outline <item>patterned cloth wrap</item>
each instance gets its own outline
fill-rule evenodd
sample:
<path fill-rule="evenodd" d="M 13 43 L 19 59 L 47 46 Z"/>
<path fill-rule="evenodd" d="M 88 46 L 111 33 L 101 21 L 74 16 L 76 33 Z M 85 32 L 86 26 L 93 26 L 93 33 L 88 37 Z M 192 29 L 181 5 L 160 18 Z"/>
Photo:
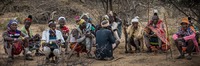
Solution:
<path fill-rule="evenodd" d="M 158 46 L 159 45 L 158 42 L 158 37 L 151 37 L 150 40 L 150 44 L 154 46 Z"/>
<path fill-rule="evenodd" d="M 187 31 L 185 31 L 180 28 L 179 28 L 178 32 L 175 34 L 177 34 L 179 38 L 183 38 L 183 37 L 191 35 L 193 32 L 191 28 L 188 28 Z M 181 42 L 183 42 L 183 46 L 187 46 L 188 45 L 187 42 L 183 41 Z"/>
<path fill-rule="evenodd" d="M 72 43 L 70 43 L 70 49 L 73 49 L 74 48 L 74 51 L 78 52 L 78 53 L 87 52 L 86 48 L 84 44 L 77 44 L 77 42 L 72 42 Z M 78 45 L 75 47 L 76 44 Z M 74 47 L 75 47 L 75 48 Z"/>
<path fill-rule="evenodd" d="M 19 55 L 22 51 L 23 49 L 22 42 L 19 41 L 14 43 L 11 42 L 13 47 L 12 48 L 12 54 L 15 55 Z M 14 38 L 19 38 L 21 34 L 21 31 L 17 30 L 14 32 L 13 32 L 8 31 L 8 33 L 9 37 Z M 8 43 L 10 43 L 9 41 Z"/>
<path fill-rule="evenodd" d="M 168 42 L 169 44 L 169 38 L 167 38 L 165 32 L 164 28 L 164 24 L 163 24 L 162 20 L 158 20 L 158 22 L 155 26 L 151 25 L 150 24 L 154 21 L 151 20 L 150 22 L 149 20 L 148 27 L 151 31 L 157 35 L 157 38 L 153 37 L 150 41 L 150 44 L 157 45 L 158 45 L 157 40 L 158 42 L 158 38 L 162 41 L 162 45 L 161 49 L 163 50 L 167 50 L 170 49 L 170 44 L 167 45 Z"/>
<path fill-rule="evenodd" d="M 18 42 L 20 41 L 13 43 L 12 52 L 13 55 L 19 55 L 22 51 L 23 49 L 22 42 Z"/>

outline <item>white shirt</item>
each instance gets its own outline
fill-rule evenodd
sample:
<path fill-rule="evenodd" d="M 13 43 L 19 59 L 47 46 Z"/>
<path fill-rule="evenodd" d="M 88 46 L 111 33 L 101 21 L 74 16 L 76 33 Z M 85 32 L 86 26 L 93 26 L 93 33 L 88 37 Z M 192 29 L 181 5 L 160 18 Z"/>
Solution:
<path fill-rule="evenodd" d="M 42 34 L 42 39 L 40 40 L 44 40 L 46 43 L 50 42 L 49 37 L 50 33 L 49 32 L 50 29 L 46 29 L 48 30 L 44 30 Z M 64 43 L 65 41 L 63 37 L 61 32 L 59 30 L 55 30 L 56 34 L 56 40 L 61 40 L 61 43 Z"/>

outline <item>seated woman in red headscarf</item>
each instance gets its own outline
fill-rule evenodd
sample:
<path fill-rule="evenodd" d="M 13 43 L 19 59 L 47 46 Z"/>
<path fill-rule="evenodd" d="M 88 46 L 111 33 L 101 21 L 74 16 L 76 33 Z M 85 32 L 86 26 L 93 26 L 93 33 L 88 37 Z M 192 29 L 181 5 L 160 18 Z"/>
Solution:
<path fill-rule="evenodd" d="M 28 43 L 23 42 L 22 39 L 20 39 L 21 36 L 24 37 L 26 36 L 22 33 L 21 32 L 21 31 L 17 29 L 18 22 L 16 21 L 18 20 L 10 20 L 10 21 L 7 26 L 8 26 L 8 30 L 4 32 L 2 36 L 4 40 L 4 47 L 5 51 L 8 55 L 8 61 L 11 61 L 9 62 L 13 61 L 14 55 L 19 55 L 23 49 L 24 51 L 25 59 L 28 60 L 33 60 L 30 54 L 30 51 L 26 48 L 29 46 L 25 45 Z M 22 46 L 23 45 L 25 46 Z"/>
<path fill-rule="evenodd" d="M 31 29 L 30 31 L 30 27 L 32 23 L 32 19 L 29 17 L 30 18 L 26 18 L 24 21 L 24 25 L 21 30 L 21 31 L 23 34 L 28 36 L 28 38 L 27 38 L 23 41 L 27 42 L 29 47 L 27 48 L 32 51 L 32 50 L 36 50 L 35 56 L 36 54 L 36 56 L 45 55 L 39 52 L 40 42 L 41 36 L 39 34 L 33 35 L 33 33 Z"/>

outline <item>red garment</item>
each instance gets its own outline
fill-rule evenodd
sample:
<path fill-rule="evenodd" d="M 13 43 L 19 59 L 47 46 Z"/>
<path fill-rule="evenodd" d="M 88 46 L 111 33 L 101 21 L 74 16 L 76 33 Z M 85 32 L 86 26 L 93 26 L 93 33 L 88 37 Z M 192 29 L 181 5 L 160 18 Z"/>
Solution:
<path fill-rule="evenodd" d="M 22 51 L 23 50 L 22 43 L 18 41 L 19 42 L 13 43 L 12 54 L 15 55 L 19 55 Z"/>
<path fill-rule="evenodd" d="M 163 25 L 162 19 L 161 21 L 160 19 L 156 25 L 156 29 L 154 26 L 152 26 L 153 21 L 152 20 L 148 23 L 147 27 L 151 29 L 150 30 L 154 32 L 158 37 L 160 39 L 161 39 L 164 44 L 165 44 L 169 43 L 169 38 L 167 38 L 165 32 L 164 27 L 164 23 Z M 169 45 L 170 45 L 171 44 L 169 44 Z"/>
<path fill-rule="evenodd" d="M 63 26 L 63 28 L 61 28 L 62 32 L 67 33 L 69 32 L 69 28 L 67 26 Z"/>
<path fill-rule="evenodd" d="M 75 49 L 73 50 L 79 53 L 86 52 L 88 51 L 86 50 L 84 45 L 82 44 L 78 44 L 76 42 L 74 43 L 70 43 L 70 49 L 72 50 Z M 77 46 L 75 45 L 77 44 Z"/>
<path fill-rule="evenodd" d="M 24 21 L 24 22 L 27 21 L 32 22 L 32 19 L 28 18 L 27 17 Z"/>
<path fill-rule="evenodd" d="M 162 28 L 163 24 L 163 21 L 162 20 L 158 20 L 157 25 L 156 23 L 156 27 L 161 28 Z M 152 26 L 153 21 L 152 20 L 148 22 L 147 26 Z"/>
<path fill-rule="evenodd" d="M 158 20 L 157 24 L 156 25 L 155 24 L 156 28 L 152 25 L 153 21 L 152 20 L 148 23 L 147 27 L 157 35 L 160 40 L 161 38 L 162 43 L 163 42 L 162 46 L 162 50 L 166 50 L 165 51 L 169 49 L 170 48 L 170 44 L 167 45 L 168 42 L 169 44 L 169 38 L 167 38 L 165 32 L 164 28 L 164 24 L 163 24 L 162 20 Z"/>

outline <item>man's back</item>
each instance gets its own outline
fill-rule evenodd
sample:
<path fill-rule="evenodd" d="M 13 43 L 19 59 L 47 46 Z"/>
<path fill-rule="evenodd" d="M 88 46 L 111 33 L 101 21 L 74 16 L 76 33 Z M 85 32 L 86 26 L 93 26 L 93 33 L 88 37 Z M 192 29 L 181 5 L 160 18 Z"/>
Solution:
<path fill-rule="evenodd" d="M 106 43 L 113 44 L 115 42 L 111 31 L 107 29 L 101 29 L 97 31 L 96 34 L 96 41 L 97 39 L 96 43 L 99 44 L 108 44 Z"/>

